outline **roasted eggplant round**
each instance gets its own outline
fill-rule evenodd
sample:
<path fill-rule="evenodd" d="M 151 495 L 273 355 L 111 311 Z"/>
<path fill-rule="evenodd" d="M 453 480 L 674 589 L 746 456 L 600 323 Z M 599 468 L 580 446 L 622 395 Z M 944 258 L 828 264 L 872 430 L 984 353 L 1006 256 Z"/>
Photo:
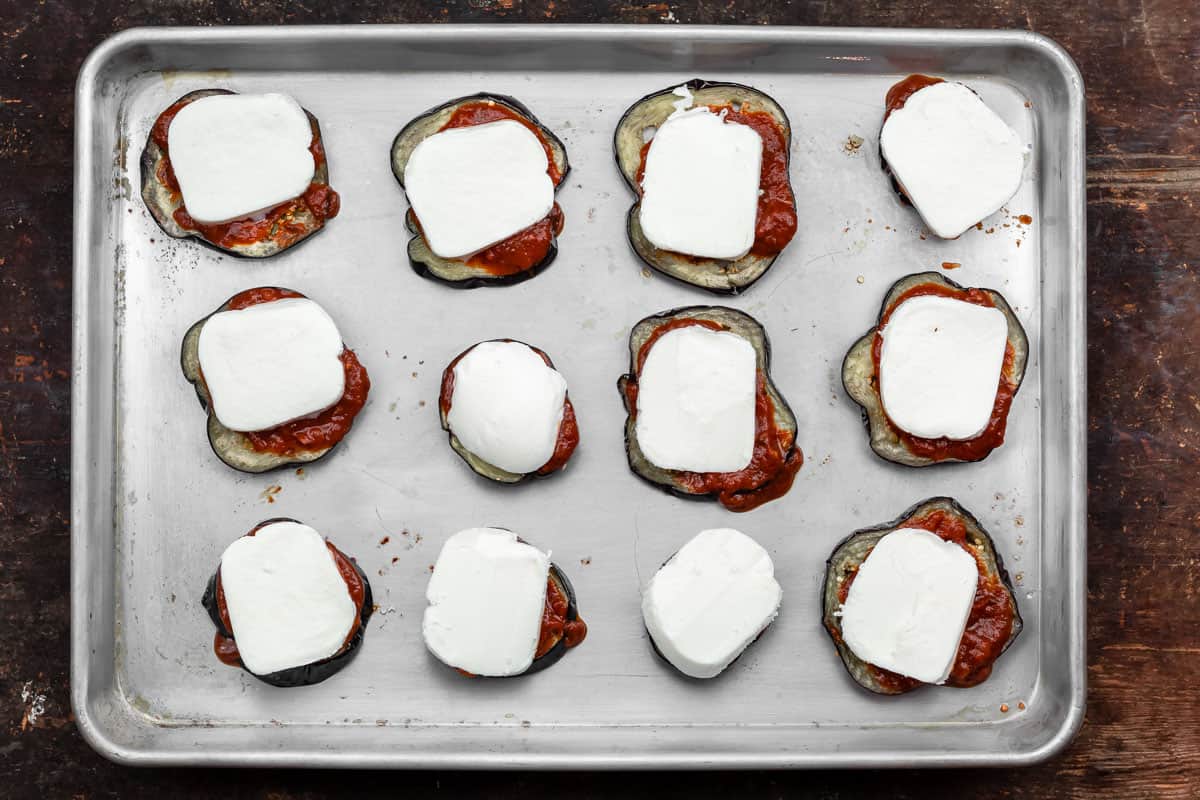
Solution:
<path fill-rule="evenodd" d="M 630 368 L 618 381 L 618 388 L 627 413 L 625 428 L 625 447 L 629 466 L 636 475 L 665 491 L 683 497 L 713 497 L 730 511 L 747 511 L 786 494 L 803 463 L 803 453 L 796 443 L 797 421 L 789 406 L 772 381 L 770 374 L 771 345 L 762 324 L 743 312 L 723 306 L 689 306 L 668 311 L 642 319 L 632 329 L 629 342 Z M 749 342 L 755 351 L 757 376 L 756 419 L 756 437 L 753 459 L 749 466 L 737 472 L 707 473 L 662 468 L 652 463 L 643 451 L 637 436 L 638 386 L 642 363 L 660 328 L 672 328 L 698 323 L 712 329 L 732 333 Z"/>
<path fill-rule="evenodd" d="M 209 391 L 202 374 L 199 355 L 200 332 L 209 318 L 220 312 L 230 310 L 232 304 L 239 299 L 261 292 L 274 299 L 305 297 L 301 293 L 278 287 L 259 287 L 233 296 L 210 314 L 194 324 L 185 335 L 181 349 L 181 368 L 187 380 L 193 385 L 201 406 L 207 413 L 207 435 L 213 451 L 221 461 L 236 470 L 248 473 L 261 473 L 289 466 L 309 464 L 323 458 L 347 435 L 369 392 L 370 381 L 366 371 L 349 348 L 343 350 L 343 361 L 346 365 L 346 390 L 341 401 L 309 422 L 337 432 L 337 437 L 332 443 L 306 447 L 299 444 L 281 451 L 257 447 L 251 434 L 235 431 L 222 424 L 214 411 Z M 306 421 L 296 421 L 271 430 L 287 429 Z"/>
<path fill-rule="evenodd" d="M 847 394 L 861 407 L 872 450 L 883 459 L 909 467 L 922 467 L 940 463 L 980 461 L 1003 442 L 1010 404 L 1021 385 L 1028 360 L 1029 342 L 1021 323 L 1003 296 L 994 290 L 966 288 L 933 271 L 908 275 L 894 283 L 885 296 L 876 325 L 854 344 L 845 357 L 842 367 L 842 381 Z M 922 439 L 900 430 L 887 415 L 881 399 L 875 350 L 879 326 L 893 308 L 914 291 L 927 284 L 946 292 L 950 297 L 984 293 L 995 308 L 1003 313 L 1008 323 L 1008 351 L 1002 371 L 997 405 L 992 424 L 974 440 Z"/>
<path fill-rule="evenodd" d="M 568 394 L 564 396 L 562 414 L 558 432 L 556 446 L 550 458 L 539 468 L 533 471 L 521 473 L 511 472 L 495 465 L 468 449 L 450 428 L 449 413 L 452 404 L 455 381 L 454 370 L 458 362 L 482 342 L 465 349 L 448 364 L 443 373 L 438 405 L 442 429 L 447 432 L 450 446 L 474 472 L 483 477 L 503 484 L 516 484 L 535 477 L 546 477 L 562 470 L 573 454 L 579 442 L 579 434 L 574 409 Z M 498 339 L 489 341 L 522 344 L 541 357 L 550 369 L 555 369 L 554 363 L 548 355 L 539 348 L 511 339 Z"/>
<path fill-rule="evenodd" d="M 720 294 L 735 294 L 746 289 L 765 274 L 795 231 L 796 221 L 794 194 L 787 178 L 792 130 L 787 115 L 776 101 L 761 91 L 740 84 L 693 79 L 681 85 L 692 93 L 693 105 L 726 108 L 737 114 L 758 112 L 768 115 L 782 141 L 777 153 L 782 162 L 782 185 L 773 192 L 760 194 L 759 223 L 763 220 L 763 203 L 774 201 L 778 206 L 770 216 L 776 219 L 788 218 L 788 230 L 769 245 L 756 243 L 749 253 L 735 260 L 697 257 L 658 248 L 646 238 L 640 223 L 641 189 L 639 175 L 654 132 L 675 111 L 680 99 L 673 86 L 646 96 L 632 105 L 618 123 L 614 136 L 614 155 L 621 174 L 638 200 L 629 211 L 627 218 L 627 235 L 634 251 L 649 267 L 678 280 Z M 764 140 L 764 161 L 769 153 Z M 768 199 L 768 194 L 779 195 Z"/>
<path fill-rule="evenodd" d="M 406 224 L 412 235 L 407 248 L 410 265 L 418 274 L 456 288 L 469 288 L 510 285 L 530 279 L 550 265 L 557 255 L 557 236 L 563 226 L 563 214 L 556 203 L 549 216 L 536 225 L 548 225 L 549 243 L 545 255 L 534 264 L 515 269 L 498 269 L 482 260 L 481 256 L 503 246 L 504 241 L 467 259 L 447 259 L 435 254 L 422 233 L 419 221 L 410 207 L 406 215 Z M 449 101 L 425 112 L 407 124 L 396 136 L 391 147 L 391 168 L 398 183 L 404 188 L 405 169 L 413 152 L 421 141 L 443 130 L 461 109 L 485 104 L 495 107 L 508 118 L 516 118 L 534 130 L 548 152 L 554 171 L 556 191 L 565 179 L 570 169 L 566 148 L 560 139 L 534 116 L 526 106 L 510 96 L 482 93 Z"/>
<path fill-rule="evenodd" d="M 241 661 L 236 648 L 236 640 L 228 620 L 228 612 L 224 607 L 224 597 L 219 566 L 209 580 L 200 601 L 217 630 L 214 644 L 222 661 L 239 667 L 260 680 L 275 687 L 287 688 L 317 684 L 329 678 L 346 667 L 357 656 L 364 639 L 367 624 L 374 610 L 373 594 L 368 578 L 356 562 L 332 545 L 328 545 L 338 561 L 351 566 L 361 585 L 362 598 L 354 632 L 339 651 L 332 656 L 318 661 L 265 674 L 252 673 Z M 299 522 L 290 518 L 281 517 L 265 520 L 256 525 L 247 535 L 252 535 L 266 526 L 281 522 Z"/>
<path fill-rule="evenodd" d="M 315 169 L 309 189 L 302 195 L 246 220 L 210 225 L 195 222 L 187 213 L 170 161 L 167 145 L 167 131 L 175 113 L 188 104 L 203 97 L 237 93 L 223 89 L 205 89 L 191 92 L 182 96 L 160 115 L 152 127 L 140 160 L 142 197 L 151 215 L 162 230 L 172 238 L 193 238 L 220 251 L 241 257 L 267 258 L 295 246 L 323 228 L 327 220 L 337 215 L 340 208 L 340 197 L 329 185 L 329 172 L 318 119 L 305 109 L 312 131 L 310 150 L 314 154 Z"/>
<path fill-rule="evenodd" d="M 994 662 L 1012 643 L 1021 632 L 1023 625 L 1009 576 L 990 536 L 974 516 L 950 497 L 934 497 L 918 503 L 890 522 L 857 531 L 838 544 L 828 560 L 822 591 L 823 622 L 848 673 L 862 687 L 878 694 L 897 695 L 928 684 L 885 670 L 863 661 L 852 652 L 843 639 L 840 612 L 851 583 L 859 568 L 882 537 L 900 528 L 915 527 L 929 530 L 944 539 L 956 541 L 975 559 L 979 574 L 974 606 L 968 619 L 963 641 L 971 640 L 971 647 L 961 644 L 949 678 L 944 685 L 961 688 L 978 685 L 990 675 Z M 962 536 L 961 540 L 948 538 L 940 530 L 953 531 Z"/>

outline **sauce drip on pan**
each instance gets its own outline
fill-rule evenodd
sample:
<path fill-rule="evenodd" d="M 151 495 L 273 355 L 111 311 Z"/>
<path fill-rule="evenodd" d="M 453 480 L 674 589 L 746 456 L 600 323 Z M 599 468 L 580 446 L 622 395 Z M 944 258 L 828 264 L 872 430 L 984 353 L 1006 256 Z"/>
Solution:
<path fill-rule="evenodd" d="M 170 159 L 168 144 L 169 126 L 178 112 L 194 100 L 179 100 L 163 112 L 156 120 L 150 137 L 163 153 L 156 170 L 156 178 L 179 204 L 171 216 L 182 228 L 196 232 L 212 243 L 227 248 L 270 240 L 283 248 L 293 243 L 338 214 L 340 207 L 340 195 L 326 184 L 313 181 L 302 195 L 265 211 L 241 219 L 223 223 L 201 223 L 194 220 L 187 211 Z M 315 168 L 320 169 L 326 159 L 315 122 L 310 119 L 313 135 L 309 148 L 313 156 Z"/>

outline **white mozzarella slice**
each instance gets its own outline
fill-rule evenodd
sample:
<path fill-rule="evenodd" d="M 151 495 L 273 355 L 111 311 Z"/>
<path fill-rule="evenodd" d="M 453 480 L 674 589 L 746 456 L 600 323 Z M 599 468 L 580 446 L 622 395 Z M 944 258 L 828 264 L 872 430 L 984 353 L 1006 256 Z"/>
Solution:
<path fill-rule="evenodd" d="M 656 573 L 644 592 L 642 607 L 645 624 L 657 648 L 669 662 L 685 674 L 697 678 L 711 678 L 722 672 L 777 617 L 782 595 L 781 587 L 774 577 L 772 560 L 766 550 L 745 534 L 732 529 L 705 530 L 688 542 Z"/>
<path fill-rule="evenodd" d="M 756 352 L 750 343 L 738 335 L 694 325 L 668 331 L 652 344 L 638 377 L 636 431 L 638 443 L 647 459 L 660 468 L 704 472 L 735 472 L 749 465 L 754 449 L 757 382 Z"/>
<path fill-rule="evenodd" d="M 227 548 L 221 558 L 220 578 L 232 629 L 242 662 L 252 673 L 263 675 L 316 662 L 334 655 L 342 648 L 356 621 L 358 610 L 324 538 L 313 527 L 283 520 L 266 525 L 251 536 L 240 537 Z"/>
<path fill-rule="evenodd" d="M 841 610 L 842 636 L 849 649 L 864 662 L 928 683 L 944 683 L 951 672 L 973 603 L 978 580 L 978 569 L 975 559 L 960 546 L 921 529 L 901 528 L 882 537 L 858 569 Z"/>
<path fill-rule="evenodd" d="M 324 411 L 339 401 L 344 393 L 345 372 L 340 356 L 344 348 L 339 330 L 330 316 L 314 301 L 304 298 L 287 298 L 215 314 L 206 321 L 199 335 L 198 352 L 201 370 L 217 419 L 228 429 L 245 432 L 263 430 Z"/>
<path fill-rule="evenodd" d="M 1016 192 L 1021 182 L 1027 149 L 1015 132 L 967 86 L 956 82 L 940 82 L 918 90 L 884 122 L 880 139 L 883 156 L 897 179 L 930 229 L 941 238 L 954 238 L 1002 207 Z"/>
<path fill-rule="evenodd" d="M 415 147 L 404 169 L 405 191 L 432 252 L 443 258 L 465 258 L 512 236 L 548 216 L 554 204 L 554 184 L 548 174 L 548 157 L 539 139 L 526 126 L 514 120 L 503 120 L 484 124 L 447 129 L 426 138 Z"/>
<path fill-rule="evenodd" d="M 535 472 L 550 460 L 556 448 L 567 388 L 565 379 L 528 346 L 518 342 L 489 341 L 477 344 L 454 367 L 454 385 L 448 419 L 449 428 L 466 449 L 501 469 L 520 474 Z"/>
<path fill-rule="evenodd" d="M 423 635 L 428 649 L 442 662 L 476 675 L 500 677 L 524 673 L 532 663 L 540 636 L 550 562 L 550 555 L 519 541 L 514 532 L 492 528 L 473 528 L 456 533 L 448 539 L 441 550 L 426 591 L 428 604 L 423 619 Z"/>
<path fill-rule="evenodd" d="M 723 121 L 723 117 L 706 108 L 673 113 L 656 131 L 646 157 L 639 217 L 644 236 L 657 248 L 707 258 L 736 259 L 748 253 L 754 242 L 760 181 L 762 142 L 758 133 L 748 126 Z M 675 105 L 691 101 L 688 96 Z"/>
<path fill-rule="evenodd" d="M 908 299 L 895 308 L 881 332 L 883 342 L 880 357 L 880 397 L 886 413 L 895 425 L 912 435 L 924 438 L 972 439 L 982 433 L 990 422 L 1000 381 L 1008 335 L 1007 320 L 1000 310 L 946 297 L 923 295 Z"/>
<path fill-rule="evenodd" d="M 206 96 L 190 103 L 179 111 L 168 128 L 168 153 L 188 214 L 199 223 L 218 223 L 244 218 L 300 196 L 309 186 L 315 173 L 315 161 L 309 149 L 313 136 L 308 116 L 295 100 L 283 94 L 239 94 Z"/>

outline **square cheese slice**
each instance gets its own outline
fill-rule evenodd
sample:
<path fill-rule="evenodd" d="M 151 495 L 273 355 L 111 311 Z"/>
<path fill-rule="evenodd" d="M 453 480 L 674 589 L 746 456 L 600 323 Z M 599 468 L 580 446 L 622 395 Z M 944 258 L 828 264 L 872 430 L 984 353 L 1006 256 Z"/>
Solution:
<path fill-rule="evenodd" d="M 974 558 L 958 544 L 946 541 L 926 530 L 903 527 L 882 537 L 858 569 L 841 611 L 842 633 L 845 643 L 857 657 L 872 665 L 928 683 L 943 684 L 951 672 L 973 603 L 978 580 L 978 567 Z"/>

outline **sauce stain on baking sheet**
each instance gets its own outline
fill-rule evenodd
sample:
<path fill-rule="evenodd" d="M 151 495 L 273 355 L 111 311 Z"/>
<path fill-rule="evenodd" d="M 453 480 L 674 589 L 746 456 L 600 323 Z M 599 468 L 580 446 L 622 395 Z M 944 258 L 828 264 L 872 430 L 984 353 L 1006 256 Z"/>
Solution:
<path fill-rule="evenodd" d="M 277 484 L 273 484 L 264 489 L 258 496 L 270 504 L 276 503 L 275 498 L 282 490 L 282 486 Z"/>

